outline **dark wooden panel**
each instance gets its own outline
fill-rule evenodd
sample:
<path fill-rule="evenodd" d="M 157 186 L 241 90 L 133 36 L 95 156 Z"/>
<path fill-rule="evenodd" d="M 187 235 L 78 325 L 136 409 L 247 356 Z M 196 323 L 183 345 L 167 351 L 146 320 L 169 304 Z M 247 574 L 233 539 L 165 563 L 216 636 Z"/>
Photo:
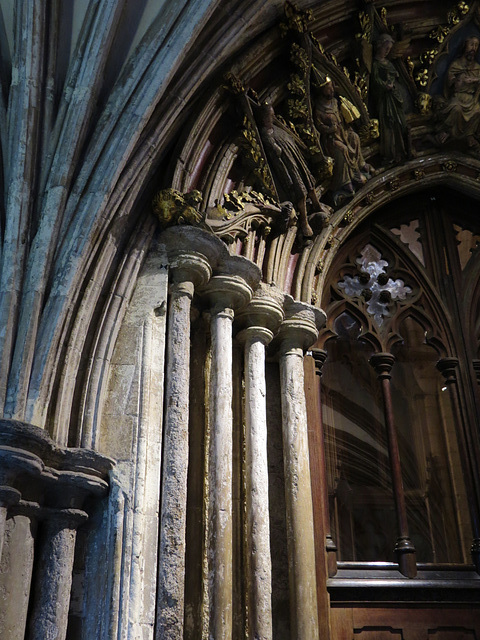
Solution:
<path fill-rule="evenodd" d="M 440 627 L 436 629 L 428 629 L 428 639 L 437 640 L 478 640 L 478 635 L 476 634 L 474 629 L 468 629 L 463 627 L 459 627 L 441 628 Z"/>

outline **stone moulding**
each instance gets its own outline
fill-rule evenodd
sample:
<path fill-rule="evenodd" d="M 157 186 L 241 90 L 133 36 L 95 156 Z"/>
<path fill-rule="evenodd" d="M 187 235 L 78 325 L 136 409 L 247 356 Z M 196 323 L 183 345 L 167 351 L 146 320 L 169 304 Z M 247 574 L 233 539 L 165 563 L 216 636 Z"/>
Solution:
<path fill-rule="evenodd" d="M 0 458 L 2 462 L 1 479 L 2 485 L 13 484 L 24 475 L 34 476 L 39 484 L 45 483 L 45 487 L 51 488 L 52 483 L 60 485 L 65 492 L 63 497 L 65 503 L 69 503 L 71 495 L 67 488 L 75 493 L 79 492 L 85 496 L 89 494 L 103 497 L 108 491 L 108 473 L 115 464 L 113 460 L 91 450 L 76 448 L 69 449 L 57 446 L 42 429 L 26 423 L 12 420 L 0 420 Z"/>
<path fill-rule="evenodd" d="M 92 450 L 80 448 L 70 448 L 57 446 L 44 429 L 30 424 L 15 420 L 1 419 L 0 424 L 0 446 L 15 446 L 26 450 L 42 458 L 46 464 L 58 469 L 65 469 L 82 468 L 87 472 L 105 479 L 107 473 L 115 464 L 113 460 Z"/>

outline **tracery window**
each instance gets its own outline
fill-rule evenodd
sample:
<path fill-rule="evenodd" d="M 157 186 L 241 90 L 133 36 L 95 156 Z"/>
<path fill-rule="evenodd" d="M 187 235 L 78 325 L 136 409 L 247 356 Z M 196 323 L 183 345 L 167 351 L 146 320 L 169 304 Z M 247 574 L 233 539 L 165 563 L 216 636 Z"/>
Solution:
<path fill-rule="evenodd" d="M 402 201 L 357 232 L 338 253 L 329 272 L 322 307 L 327 311 L 328 323 L 318 345 L 328 352 L 322 375 L 322 399 L 330 529 L 337 548 L 339 566 L 359 563 L 398 562 L 401 572 L 413 578 L 417 566 L 475 565 L 479 568 L 478 537 L 478 389 L 476 377 L 480 333 L 478 320 L 480 259 L 477 251 L 480 223 L 467 199 L 437 193 Z"/>

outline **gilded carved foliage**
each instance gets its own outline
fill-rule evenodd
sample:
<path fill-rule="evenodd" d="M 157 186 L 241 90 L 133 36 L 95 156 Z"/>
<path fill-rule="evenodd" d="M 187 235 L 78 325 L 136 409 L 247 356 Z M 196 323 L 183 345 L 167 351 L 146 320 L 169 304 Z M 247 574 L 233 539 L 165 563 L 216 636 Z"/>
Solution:
<path fill-rule="evenodd" d="M 418 112 L 427 117 L 433 129 L 433 136 L 432 140 L 437 147 L 456 150 L 478 156 L 480 155 L 480 8 L 477 1 L 471 5 L 462 0 L 454 4 L 448 12 L 444 23 L 440 24 L 430 31 L 428 35 L 429 43 L 419 55 L 414 64 L 414 78 L 419 91 L 416 102 Z"/>
<path fill-rule="evenodd" d="M 414 78 L 419 90 L 420 94 L 426 92 L 432 77 L 432 68 L 439 54 L 444 48 L 451 31 L 457 27 L 470 11 L 470 5 L 461 0 L 451 8 L 447 14 L 445 24 L 439 25 L 429 32 L 429 38 L 432 44 L 423 50 L 415 64 Z"/>
<path fill-rule="evenodd" d="M 277 233 L 283 232 L 290 226 L 296 224 L 296 214 L 289 202 L 279 205 L 272 199 L 259 192 L 253 191 L 238 193 L 234 191 L 224 195 L 222 203 L 216 202 L 215 206 L 201 210 L 202 194 L 196 190 L 183 194 L 172 188 L 160 190 L 156 195 L 152 203 L 152 209 L 159 222 L 160 226 L 164 228 L 178 224 L 193 225 L 213 233 L 229 244 L 233 242 L 238 238 L 245 239 L 251 231 L 255 231 L 257 235 L 265 237 L 273 231 Z"/>

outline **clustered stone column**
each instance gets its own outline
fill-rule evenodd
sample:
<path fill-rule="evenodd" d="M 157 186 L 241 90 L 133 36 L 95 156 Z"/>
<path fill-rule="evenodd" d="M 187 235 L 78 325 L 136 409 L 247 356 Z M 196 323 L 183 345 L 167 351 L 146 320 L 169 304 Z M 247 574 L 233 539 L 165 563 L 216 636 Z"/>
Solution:
<path fill-rule="evenodd" d="M 8 576 L 9 583 L 2 586 L 3 599 L 0 620 L 0 636 L 14 640 L 23 640 L 27 623 L 26 608 L 30 600 L 28 637 L 34 640 L 62 640 L 66 637 L 77 529 L 88 517 L 83 505 L 87 497 L 103 497 L 108 491 L 107 474 L 113 465 L 113 461 L 92 451 L 58 448 L 42 429 L 18 421 L 0 420 L 0 459 L 2 463 L 0 497 L 0 547 L 3 551 L 1 574 Z M 8 547 L 4 546 L 7 518 L 12 518 L 15 524 L 10 529 Z M 25 559 L 20 561 L 15 555 L 19 549 L 25 550 Z M 21 584 L 21 595 L 17 588 L 17 583 Z M 19 596 L 23 598 L 23 602 L 17 602 Z M 33 543 L 37 551 L 33 555 Z M 19 606 L 23 613 L 19 615 Z"/>
<path fill-rule="evenodd" d="M 231 638 L 233 633 L 234 566 L 233 505 L 233 379 L 232 368 L 234 320 L 239 341 L 244 345 L 245 379 L 245 436 L 244 447 L 246 543 L 247 623 L 249 637 L 258 640 L 272 640 L 272 570 L 271 566 L 268 481 L 265 348 L 275 335 L 280 360 L 289 557 L 292 601 L 292 637 L 308 640 L 318 637 L 312 497 L 310 480 L 303 367 L 304 349 L 314 343 L 323 313 L 309 305 L 297 303 L 274 287 L 260 284 L 261 274 L 257 266 L 243 257 L 229 255 L 224 244 L 212 236 L 192 227 L 175 227 L 164 232 L 171 279 L 164 436 L 158 600 L 156 638 L 182 638 L 184 633 L 187 484 L 187 471 L 190 460 L 189 443 L 189 392 L 193 382 L 190 378 L 190 315 L 192 298 L 196 294 L 198 303 L 209 316 L 211 345 L 207 363 L 208 385 L 206 484 L 206 538 L 205 542 L 202 634 L 212 638 Z"/>
<path fill-rule="evenodd" d="M 252 284 L 258 284 L 259 274 L 257 267 L 243 258 L 231 257 L 224 269 L 224 273 L 212 277 L 203 294 L 210 304 L 212 351 L 212 357 L 209 404 L 210 408 L 209 497 L 209 513 L 208 536 L 209 578 L 208 582 L 210 610 L 209 621 L 210 636 L 214 638 L 228 638 L 232 636 L 233 593 L 232 556 L 233 548 L 232 507 L 233 429 L 232 398 L 233 394 L 232 367 L 232 326 L 235 310 L 246 306 L 253 294 Z"/>
<path fill-rule="evenodd" d="M 272 583 L 272 574 L 270 546 L 267 441 L 266 383 L 265 376 L 265 347 L 272 339 L 283 317 L 282 299 L 272 287 L 261 287 L 256 296 L 240 316 L 239 323 L 243 328 L 237 335 L 237 340 L 244 342 L 245 394 L 245 462 L 246 504 L 248 609 L 249 617 L 248 625 L 250 637 L 265 640 L 272 638 L 272 609 L 271 605 Z"/>
<path fill-rule="evenodd" d="M 303 364 L 304 350 L 314 342 L 317 336 L 317 328 L 324 318 L 322 312 L 308 305 L 296 302 L 290 299 L 286 304 L 284 321 L 281 326 L 279 334 L 279 353 L 281 384 L 282 423 L 284 456 L 290 585 L 292 598 L 291 611 L 292 636 L 300 640 L 310 640 L 318 637 L 318 620 L 316 594 L 315 546 L 313 523 L 313 513 L 308 446 L 307 417 L 304 387 L 304 373 Z"/>

